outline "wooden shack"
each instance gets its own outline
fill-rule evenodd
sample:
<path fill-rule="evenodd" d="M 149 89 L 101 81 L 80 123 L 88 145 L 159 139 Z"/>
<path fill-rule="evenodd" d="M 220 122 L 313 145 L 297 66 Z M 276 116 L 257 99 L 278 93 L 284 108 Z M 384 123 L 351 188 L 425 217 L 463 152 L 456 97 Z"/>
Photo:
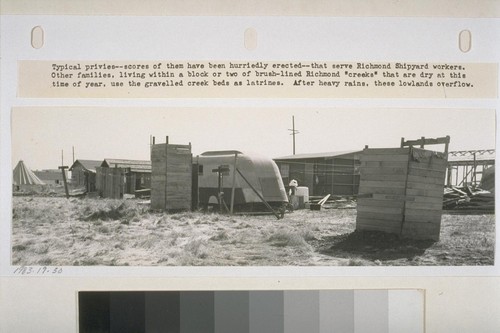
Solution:
<path fill-rule="evenodd" d="M 283 182 L 287 186 L 292 179 L 298 180 L 298 185 L 308 187 L 310 196 L 324 196 L 328 194 L 335 195 L 354 195 L 358 193 L 359 183 L 359 168 L 361 151 L 342 151 L 340 152 L 328 152 L 322 153 L 300 154 L 275 158 L 274 160 L 279 167 Z"/>
<path fill-rule="evenodd" d="M 151 162 L 142 160 L 112 159 L 106 159 L 102 162 L 100 167 L 96 168 L 96 187 L 101 196 L 105 198 L 122 198 L 124 194 L 134 194 L 138 190 L 147 189 L 151 187 Z"/>
<path fill-rule="evenodd" d="M 63 178 L 61 170 L 55 169 L 50 169 L 48 170 L 37 170 L 33 171 L 36 176 L 43 182 L 48 185 L 62 185 L 63 183 Z"/>
<path fill-rule="evenodd" d="M 191 145 L 183 145 L 164 143 L 166 144 L 153 144 L 151 150 L 152 182 L 151 191 L 151 208 L 154 209 L 171 211 L 184 210 L 190 210 L 192 206 L 192 160 Z"/>
<path fill-rule="evenodd" d="M 402 139 L 401 148 L 365 149 L 361 157 L 360 176 L 360 184 L 358 197 L 356 230 L 375 230 L 398 234 L 404 238 L 439 240 L 443 195 L 447 163 L 449 137 L 435 139 L 424 139 L 409 141 Z M 438 152 L 424 149 L 423 147 L 430 144 L 445 144 L 445 152 Z"/>
<path fill-rule="evenodd" d="M 102 161 L 92 160 L 87 160 L 77 159 L 68 170 L 71 171 L 71 183 L 73 187 L 84 187 L 88 192 L 92 192 L 96 191 L 96 168 L 101 165 Z M 61 174 L 60 170 L 58 174 Z"/>
<path fill-rule="evenodd" d="M 97 188 L 99 193 L 103 198 L 107 198 L 118 199 L 123 198 L 125 191 L 125 170 L 117 167 L 113 168 L 103 167 L 97 167 Z"/>

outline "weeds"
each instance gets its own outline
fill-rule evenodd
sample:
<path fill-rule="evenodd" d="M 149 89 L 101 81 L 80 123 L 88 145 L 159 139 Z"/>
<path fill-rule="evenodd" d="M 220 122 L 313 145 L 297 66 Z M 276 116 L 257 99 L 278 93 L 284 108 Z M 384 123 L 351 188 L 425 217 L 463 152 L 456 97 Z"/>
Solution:
<path fill-rule="evenodd" d="M 229 216 L 212 213 L 186 212 L 173 214 L 153 213 L 146 207 L 133 200 L 89 199 L 68 199 L 57 197 L 14 197 L 12 215 L 12 263 L 18 265 L 37 265 L 41 263 L 55 265 L 115 265 L 119 262 L 123 265 L 139 266 L 146 265 L 202 265 L 206 266 L 223 265 L 255 265 L 270 266 L 293 265 L 359 266 L 376 265 L 440 265 L 444 266 L 473 265 L 492 265 L 494 261 L 495 233 L 495 216 L 457 216 L 443 215 L 440 241 L 436 243 L 400 239 L 394 235 L 354 232 L 356 225 L 356 210 L 327 210 L 316 212 L 298 210 L 278 222 L 271 216 Z"/>
<path fill-rule="evenodd" d="M 198 238 L 199 239 L 194 239 L 189 241 L 184 247 L 184 250 L 191 254 L 195 257 L 200 258 L 206 258 L 208 254 L 206 251 L 206 241 L 202 239 Z"/>
<path fill-rule="evenodd" d="M 103 226 L 99 226 L 98 231 L 99 233 L 104 234 L 109 234 L 110 232 L 110 230 L 108 226 L 107 226 L 101 225 Z"/>
<path fill-rule="evenodd" d="M 43 266 L 48 266 L 52 264 L 53 262 L 51 258 L 47 256 L 42 258 L 38 261 L 38 265 Z"/>
<path fill-rule="evenodd" d="M 37 254 L 47 254 L 49 251 L 49 246 L 46 244 L 36 244 L 34 247 L 34 253 Z"/>
<path fill-rule="evenodd" d="M 297 233 L 288 231 L 286 230 L 280 229 L 269 236 L 268 241 L 272 243 L 272 245 L 280 247 L 290 246 L 295 247 L 300 247 L 308 245 L 303 236 Z"/>
<path fill-rule="evenodd" d="M 26 246 L 22 244 L 18 245 L 14 245 L 12 248 L 12 251 L 23 251 L 27 249 L 27 246 Z"/>
<path fill-rule="evenodd" d="M 349 262 L 348 260 L 347 266 L 363 266 L 364 264 L 364 262 L 362 260 L 358 259 L 349 259 Z"/>
<path fill-rule="evenodd" d="M 194 216 L 195 215 L 191 212 L 182 212 L 184 213 L 179 213 L 173 214 L 170 218 L 174 220 L 183 221 L 183 222 L 187 220 L 191 220 Z"/>
<path fill-rule="evenodd" d="M 167 237 L 167 243 L 171 246 L 175 245 L 179 237 L 181 237 L 181 233 L 180 233 L 176 231 L 171 231 Z"/>
<path fill-rule="evenodd" d="M 113 200 L 104 200 L 100 201 L 92 200 L 88 200 L 85 204 L 78 217 L 81 221 L 112 220 L 121 220 L 121 224 L 128 224 L 128 222 L 136 217 L 140 213 L 140 209 L 127 201 Z"/>
<path fill-rule="evenodd" d="M 100 265 L 100 263 L 97 259 L 93 258 L 82 258 L 84 259 L 77 260 L 73 262 L 73 265 L 76 266 L 93 266 Z"/>
<path fill-rule="evenodd" d="M 223 240 L 227 240 L 228 239 L 228 235 L 226 231 L 224 230 L 220 231 L 216 234 L 217 235 L 211 237 L 210 240 L 219 241 Z"/>

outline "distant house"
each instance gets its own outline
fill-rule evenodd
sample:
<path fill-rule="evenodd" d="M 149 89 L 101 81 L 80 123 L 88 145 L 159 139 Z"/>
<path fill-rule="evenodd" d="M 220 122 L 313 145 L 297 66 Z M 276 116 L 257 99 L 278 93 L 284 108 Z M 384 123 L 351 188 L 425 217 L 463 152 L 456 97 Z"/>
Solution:
<path fill-rule="evenodd" d="M 334 152 L 303 154 L 299 154 L 275 158 L 274 160 L 278 166 L 285 185 L 288 185 L 293 178 L 298 181 L 299 186 L 305 186 L 309 188 L 309 194 L 315 196 L 321 196 L 329 194 L 336 195 L 354 195 L 358 193 L 359 185 L 359 173 L 360 157 L 363 151 L 344 151 L 340 152 Z"/>
<path fill-rule="evenodd" d="M 146 189 L 151 188 L 151 161 L 118 159 L 110 159 L 108 158 L 101 162 L 100 166 L 96 168 L 97 172 L 96 183 L 96 187 L 103 197 L 114 198 L 122 198 L 124 193 L 130 194 L 134 194 L 136 190 Z"/>
<path fill-rule="evenodd" d="M 88 192 L 96 192 L 96 168 L 99 167 L 102 161 L 90 160 L 85 160 L 77 159 L 69 169 L 71 172 L 71 182 L 74 187 L 85 187 Z"/>
<path fill-rule="evenodd" d="M 36 176 L 46 184 L 51 185 L 63 185 L 63 178 L 61 170 L 55 169 L 51 169 L 47 170 L 33 171 Z M 67 175 L 67 171 L 65 170 L 65 171 Z"/>

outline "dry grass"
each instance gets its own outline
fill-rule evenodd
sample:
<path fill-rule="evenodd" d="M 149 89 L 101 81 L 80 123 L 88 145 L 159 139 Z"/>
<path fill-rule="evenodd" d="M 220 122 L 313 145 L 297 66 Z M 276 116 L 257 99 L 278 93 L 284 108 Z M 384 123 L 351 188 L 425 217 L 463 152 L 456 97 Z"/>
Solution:
<path fill-rule="evenodd" d="M 356 211 L 351 209 L 335 209 L 319 211 L 300 210 L 286 215 L 284 219 L 278 220 L 273 216 L 231 216 L 193 212 L 171 214 L 150 212 L 149 207 L 134 200 L 70 199 L 55 197 L 13 197 L 12 256 L 12 265 L 59 265 L 156 266 L 160 265 L 177 266 L 247 266 L 319 265 L 330 266 L 408 265 L 493 265 L 495 216 L 443 215 L 440 242 L 430 242 L 401 240 L 392 235 L 354 232 Z"/>

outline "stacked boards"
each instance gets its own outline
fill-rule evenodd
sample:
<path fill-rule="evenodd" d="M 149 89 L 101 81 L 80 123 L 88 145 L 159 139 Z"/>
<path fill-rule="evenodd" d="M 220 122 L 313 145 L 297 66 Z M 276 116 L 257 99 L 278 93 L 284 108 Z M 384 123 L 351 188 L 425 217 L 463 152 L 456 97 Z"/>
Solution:
<path fill-rule="evenodd" d="M 398 234 L 406 238 L 439 240 L 444 186 L 447 162 L 446 153 L 441 153 L 414 147 L 405 147 L 403 148 L 373 149 L 365 149 L 361 157 L 360 176 L 360 185 L 358 198 L 356 230 L 375 230 Z"/>
<path fill-rule="evenodd" d="M 191 145 L 159 144 L 154 144 L 151 150 L 152 176 L 151 183 L 151 208 L 161 210 L 190 210 L 192 197 L 192 160 Z"/>

